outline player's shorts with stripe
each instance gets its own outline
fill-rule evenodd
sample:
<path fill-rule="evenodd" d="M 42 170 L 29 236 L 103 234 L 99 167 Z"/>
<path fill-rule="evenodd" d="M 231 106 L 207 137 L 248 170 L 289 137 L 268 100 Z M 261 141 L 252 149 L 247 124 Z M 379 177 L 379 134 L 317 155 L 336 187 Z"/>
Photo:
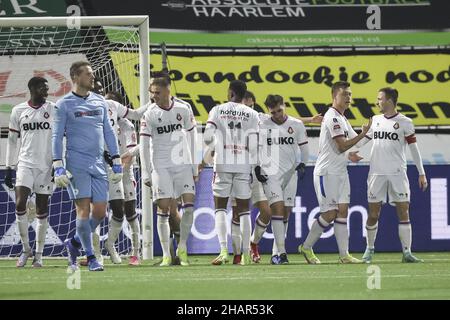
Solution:
<path fill-rule="evenodd" d="M 124 170 L 123 175 L 122 182 L 123 180 L 124 196 L 126 203 L 127 201 L 136 200 L 136 183 L 134 175 L 133 167 L 131 167 L 127 170 Z"/>
<path fill-rule="evenodd" d="M 320 212 L 326 212 L 332 210 L 338 210 L 338 204 L 348 204 L 350 201 L 350 184 L 348 174 L 336 175 L 328 174 L 323 176 L 314 175 L 314 186 L 317 198 L 320 208 Z"/>
<path fill-rule="evenodd" d="M 409 182 L 406 171 L 396 175 L 369 175 L 367 182 L 368 190 L 367 194 L 369 203 L 375 203 L 380 202 L 387 203 L 387 196 L 389 199 L 389 203 L 395 207 L 395 202 L 410 202 L 410 189 Z"/>
<path fill-rule="evenodd" d="M 241 199 L 251 199 L 251 177 L 250 173 L 240 173 L 218 172 L 214 172 L 213 183 L 213 196 L 225 198 L 230 197 Z"/>
<path fill-rule="evenodd" d="M 30 168 L 23 166 L 19 163 L 16 174 L 16 186 L 21 186 L 29 188 L 33 192 L 39 194 L 45 194 L 50 195 L 53 191 L 52 175 L 51 177 L 52 168 L 50 167 L 46 169 Z"/>
<path fill-rule="evenodd" d="M 155 168 L 152 173 L 153 195 L 155 199 L 173 198 L 177 198 L 186 193 L 195 194 L 195 183 L 193 177 L 193 170 L 192 165 L 182 165 L 170 168 Z"/>
<path fill-rule="evenodd" d="M 298 178 L 296 172 L 295 172 L 287 182 L 286 186 L 283 186 L 283 180 L 280 175 L 272 175 L 268 176 L 267 182 L 262 184 L 267 200 L 268 198 L 269 206 L 277 202 L 284 201 L 284 205 L 289 207 L 294 206 L 294 204 L 297 188 L 297 182 Z"/>
<path fill-rule="evenodd" d="M 73 166 L 69 160 L 67 160 L 66 168 L 72 175 L 68 189 L 69 196 L 72 200 L 86 198 L 91 198 L 91 202 L 107 202 L 109 198 L 108 195 L 108 179 L 106 169 L 103 161 L 98 160 L 92 164 L 88 164 L 83 168 Z"/>
<path fill-rule="evenodd" d="M 267 201 L 262 185 L 257 179 L 253 177 L 251 185 L 251 202 L 253 205 L 261 201 Z M 232 206 L 236 206 L 236 202 L 234 198 L 231 199 L 231 204 Z"/>

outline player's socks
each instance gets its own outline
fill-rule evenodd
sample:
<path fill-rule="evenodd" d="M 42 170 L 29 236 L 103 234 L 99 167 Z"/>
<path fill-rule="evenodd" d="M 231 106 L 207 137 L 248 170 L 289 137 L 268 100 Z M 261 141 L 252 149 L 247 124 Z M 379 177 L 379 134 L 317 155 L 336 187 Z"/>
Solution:
<path fill-rule="evenodd" d="M 131 232 L 131 234 L 132 256 L 139 257 L 140 255 L 140 243 L 139 239 L 140 231 L 140 227 L 138 215 L 137 213 L 131 217 L 127 218 L 127 220 L 130 226 Z"/>
<path fill-rule="evenodd" d="M 36 237 L 36 250 L 35 259 L 40 260 L 44 249 L 45 243 L 46 234 L 48 226 L 48 213 L 44 213 L 44 214 L 37 216 Z"/>
<path fill-rule="evenodd" d="M 91 232 L 95 232 L 96 229 L 100 224 L 103 219 L 104 218 L 98 219 L 94 217 L 92 215 L 89 220 L 89 221 L 91 228 Z"/>
<path fill-rule="evenodd" d="M 221 249 L 227 249 L 227 230 L 226 217 L 226 213 L 227 213 L 225 209 L 217 209 L 215 212 L 215 226 L 216 232 L 218 236 Z"/>
<path fill-rule="evenodd" d="M 23 251 L 28 253 L 32 251 L 31 250 L 29 243 L 28 227 L 29 228 L 28 218 L 26 214 L 26 210 L 22 211 L 16 211 L 16 219 L 19 232 L 23 247 Z"/>
<path fill-rule="evenodd" d="M 334 227 L 334 231 L 337 243 L 338 244 L 339 254 L 340 257 L 344 257 L 348 256 L 349 242 L 349 235 L 347 225 L 347 219 L 345 218 L 336 218 L 335 220 Z"/>
<path fill-rule="evenodd" d="M 92 242 L 92 230 L 90 224 L 89 219 L 81 219 L 77 218 L 76 221 L 76 234 L 78 237 L 82 245 L 87 257 L 92 256 L 94 255 L 93 251 Z"/>
<path fill-rule="evenodd" d="M 329 223 L 325 221 L 322 217 L 323 216 L 319 216 L 313 223 L 313 224 L 309 233 L 304 243 L 303 244 L 303 249 L 304 247 L 307 251 L 308 250 L 312 249 L 313 245 L 319 240 L 325 228 L 326 229 L 329 225 Z"/>
<path fill-rule="evenodd" d="M 250 213 L 251 212 L 247 211 L 239 214 L 240 220 L 240 225 L 242 240 L 242 250 L 243 254 L 249 256 L 250 250 L 250 239 L 252 230 L 251 227 L 251 222 Z"/>
<path fill-rule="evenodd" d="M 242 241 L 240 225 L 240 222 L 236 222 L 236 221 L 232 219 L 231 224 L 231 228 L 232 246 L 234 255 L 241 255 Z"/>
<path fill-rule="evenodd" d="M 378 222 L 374 225 L 370 226 L 366 224 L 367 237 L 366 242 L 367 240 L 367 248 L 372 249 L 374 249 L 374 246 L 377 233 L 378 229 Z"/>
<path fill-rule="evenodd" d="M 279 216 L 272 216 L 272 229 L 274 237 L 274 241 L 276 244 L 278 254 L 281 254 L 286 253 L 285 248 L 285 225 L 284 227 L 283 217 Z"/>
<path fill-rule="evenodd" d="M 171 257 L 170 252 L 170 246 L 169 242 L 170 236 L 169 215 L 168 213 L 164 213 L 158 212 L 157 215 L 157 228 L 158 234 L 163 252 L 163 257 L 167 257 L 169 258 Z"/>
<path fill-rule="evenodd" d="M 120 220 L 119 218 L 112 216 L 112 217 L 109 222 L 109 226 L 107 244 L 109 246 L 113 246 L 117 239 L 122 229 L 123 222 L 123 218 Z"/>
<path fill-rule="evenodd" d="M 266 224 L 259 219 L 259 216 L 255 221 L 255 226 L 252 237 L 251 242 L 257 244 L 258 244 L 265 232 L 267 228 L 268 224 Z"/>
<path fill-rule="evenodd" d="M 406 253 L 411 252 L 411 241 L 412 243 L 411 236 L 411 226 L 410 221 L 401 221 L 400 220 L 398 229 L 400 241 L 401 241 L 402 249 L 403 253 Z"/>
<path fill-rule="evenodd" d="M 187 250 L 187 242 L 189 235 L 190 235 L 193 222 L 193 206 L 195 206 L 191 203 L 186 203 L 183 207 L 183 214 L 181 218 L 180 227 L 180 240 L 178 244 L 178 248 L 183 252 Z"/>

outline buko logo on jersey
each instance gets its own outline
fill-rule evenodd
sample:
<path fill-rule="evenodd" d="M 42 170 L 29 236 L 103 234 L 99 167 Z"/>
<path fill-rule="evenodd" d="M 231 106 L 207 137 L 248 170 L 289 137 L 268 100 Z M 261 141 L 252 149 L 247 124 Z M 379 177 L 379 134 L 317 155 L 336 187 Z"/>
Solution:
<path fill-rule="evenodd" d="M 383 139 L 388 140 L 397 141 L 399 140 L 398 135 L 397 133 L 388 132 L 380 131 L 375 131 L 374 134 L 373 138 L 376 139 Z"/>
<path fill-rule="evenodd" d="M 182 129 L 182 125 L 180 124 L 170 124 L 165 126 L 155 128 L 157 129 L 158 134 L 170 133 L 174 131 L 177 131 Z"/>
<path fill-rule="evenodd" d="M 294 138 L 292 137 L 277 137 L 275 138 L 267 138 L 267 143 L 269 146 L 272 145 L 285 145 L 290 144 L 290 145 L 294 144 Z"/>
<path fill-rule="evenodd" d="M 36 122 L 32 123 L 24 123 L 22 127 L 22 128 L 24 131 L 33 130 L 46 130 L 50 129 L 50 123 L 48 122 Z"/>

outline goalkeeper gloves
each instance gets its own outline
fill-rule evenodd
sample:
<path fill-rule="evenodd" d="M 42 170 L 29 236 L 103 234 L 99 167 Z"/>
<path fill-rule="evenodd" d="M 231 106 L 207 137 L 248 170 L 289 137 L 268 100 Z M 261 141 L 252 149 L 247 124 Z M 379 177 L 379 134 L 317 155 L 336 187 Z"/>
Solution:
<path fill-rule="evenodd" d="M 105 150 L 103 154 L 104 159 L 107 164 L 111 167 L 113 166 L 113 160 L 109 152 Z"/>
<path fill-rule="evenodd" d="M 300 163 L 296 168 L 296 171 L 297 169 L 299 179 L 302 180 L 304 178 L 305 174 L 305 165 L 304 163 Z"/>
<path fill-rule="evenodd" d="M 112 166 L 111 167 L 113 172 L 110 177 L 111 181 L 111 182 L 116 183 L 120 182 L 122 178 L 123 173 L 123 169 L 121 164 L 121 160 L 119 155 L 118 155 L 111 157 L 112 162 Z"/>
<path fill-rule="evenodd" d="M 59 187 L 61 188 L 65 188 L 69 185 L 70 181 L 68 175 L 68 171 L 67 173 L 65 169 L 61 160 L 57 160 L 53 162 L 55 184 Z"/>
<path fill-rule="evenodd" d="M 262 168 L 260 166 L 256 166 L 254 170 L 255 170 L 255 174 L 258 181 L 262 183 L 263 183 L 267 182 L 268 178 L 268 176 L 262 173 Z"/>
<path fill-rule="evenodd" d="M 13 189 L 14 187 L 14 185 L 12 181 L 12 169 L 8 167 L 9 168 L 6 168 L 5 178 L 4 179 L 5 184 L 8 188 Z"/>

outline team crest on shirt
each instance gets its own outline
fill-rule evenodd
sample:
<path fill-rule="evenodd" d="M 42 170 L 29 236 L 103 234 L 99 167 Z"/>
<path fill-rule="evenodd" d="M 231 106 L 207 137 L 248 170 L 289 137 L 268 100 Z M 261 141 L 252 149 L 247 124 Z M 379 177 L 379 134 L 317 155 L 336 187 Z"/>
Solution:
<path fill-rule="evenodd" d="M 177 113 L 177 115 L 176 119 L 179 121 L 183 120 L 182 119 L 182 115 L 181 117 L 180 113 Z"/>
<path fill-rule="evenodd" d="M 393 127 L 396 131 L 399 127 L 399 123 L 397 121 L 393 126 Z"/>
<path fill-rule="evenodd" d="M 291 128 L 293 127 L 289 127 L 288 129 L 288 133 L 291 134 L 295 131 Z"/>
<path fill-rule="evenodd" d="M 113 113 L 111 109 L 109 109 L 109 113 L 110 117 L 111 117 Z"/>
<path fill-rule="evenodd" d="M 49 114 L 48 112 L 45 112 L 43 116 L 44 116 L 45 119 L 48 119 L 50 115 Z"/>
<path fill-rule="evenodd" d="M 333 122 L 338 123 L 338 122 L 337 118 L 333 118 Z"/>
<path fill-rule="evenodd" d="M 333 126 L 334 131 L 335 130 L 339 130 L 341 128 L 339 124 L 337 124 Z"/>

